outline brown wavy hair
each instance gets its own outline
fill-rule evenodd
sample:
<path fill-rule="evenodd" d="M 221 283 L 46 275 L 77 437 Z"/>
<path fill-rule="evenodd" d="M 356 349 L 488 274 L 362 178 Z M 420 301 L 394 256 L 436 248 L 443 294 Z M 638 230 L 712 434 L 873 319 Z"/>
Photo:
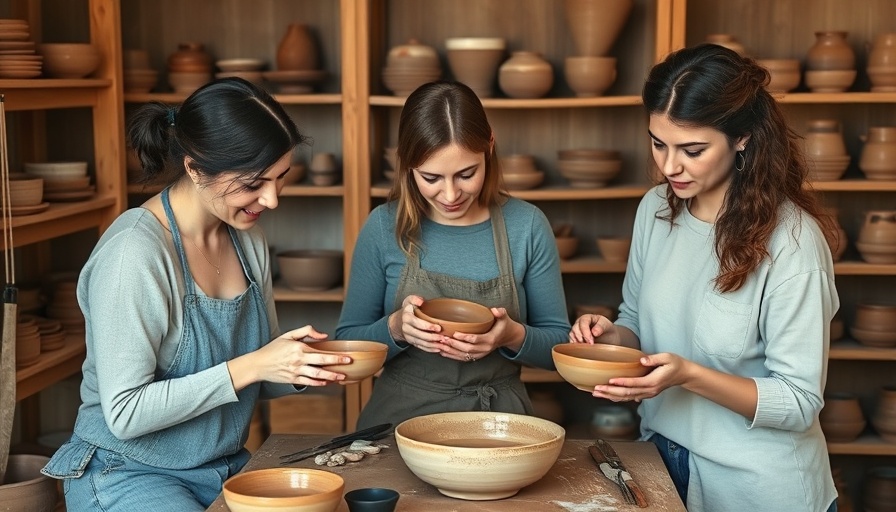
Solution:
<path fill-rule="evenodd" d="M 711 127 L 724 133 L 732 147 L 739 137 L 750 136 L 742 157 L 735 158 L 735 164 L 741 161 L 745 164 L 742 170 L 732 169 L 732 180 L 726 193 L 722 210 L 715 224 L 715 249 L 721 265 L 715 280 L 717 289 L 723 292 L 737 291 L 768 254 L 769 240 L 779 221 L 782 206 L 789 201 L 818 221 L 825 233 L 833 228 L 833 219 L 823 208 L 808 182 L 808 166 L 802 150 L 801 138 L 788 124 L 778 104 L 765 87 L 769 81 L 769 73 L 754 61 L 718 45 L 706 43 L 675 51 L 651 70 L 642 92 L 642 100 L 648 115 L 664 115 L 677 124 L 684 126 Z M 686 205 L 669 187 L 666 194 L 669 209 L 657 216 L 672 223 Z"/>
<path fill-rule="evenodd" d="M 493 140 L 493 133 L 480 100 L 470 88 L 462 83 L 449 81 L 438 81 L 422 85 L 409 95 L 401 112 L 398 131 L 397 162 L 396 177 L 388 198 L 396 204 L 396 238 L 403 252 L 409 255 L 413 249 L 420 249 L 420 231 L 423 220 L 429 212 L 430 206 L 418 189 L 411 170 L 421 165 L 440 149 L 455 143 L 472 153 L 485 153 L 485 180 L 479 196 L 479 205 L 485 207 L 503 203 L 508 196 L 503 190 L 496 146 Z"/>

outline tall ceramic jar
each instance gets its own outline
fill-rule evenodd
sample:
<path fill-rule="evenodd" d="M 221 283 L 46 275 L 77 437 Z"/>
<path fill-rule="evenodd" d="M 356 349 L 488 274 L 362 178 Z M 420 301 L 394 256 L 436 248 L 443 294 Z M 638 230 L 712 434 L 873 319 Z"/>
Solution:
<path fill-rule="evenodd" d="M 848 33 L 844 31 L 820 31 L 815 33 L 816 40 L 807 53 L 806 66 L 808 70 L 855 70 L 855 52 L 848 43 L 846 38 Z"/>
<path fill-rule="evenodd" d="M 872 86 L 871 92 L 891 92 L 896 91 L 896 33 L 885 33 L 877 36 L 876 37 L 868 55 L 867 73 Z"/>
<path fill-rule="evenodd" d="M 576 56 L 607 56 L 626 23 L 634 5 L 634 0 L 565 0 L 563 5 L 568 28 L 577 50 Z"/>
<path fill-rule="evenodd" d="M 553 85 L 553 69 L 550 63 L 535 52 L 527 51 L 512 52 L 511 58 L 504 62 L 499 68 L 499 86 L 506 95 L 512 98 L 523 98 L 530 99 L 543 97 L 548 93 Z"/>
<path fill-rule="evenodd" d="M 859 168 L 869 180 L 889 180 L 896 177 L 896 127 L 890 126 L 869 127 L 867 136 L 862 137 L 865 143 L 861 152 L 859 163 Z"/>
<path fill-rule="evenodd" d="M 809 121 L 808 126 L 808 130 L 804 140 L 806 152 L 809 156 L 815 157 L 819 157 L 841 156 L 846 154 L 846 148 L 840 128 L 840 124 L 837 120 L 829 119 L 818 119 Z"/>
<path fill-rule="evenodd" d="M 290 23 L 284 36 L 279 43 L 276 56 L 277 70 L 284 71 L 311 70 L 318 70 L 318 51 L 315 39 L 307 25 L 298 23 Z"/>

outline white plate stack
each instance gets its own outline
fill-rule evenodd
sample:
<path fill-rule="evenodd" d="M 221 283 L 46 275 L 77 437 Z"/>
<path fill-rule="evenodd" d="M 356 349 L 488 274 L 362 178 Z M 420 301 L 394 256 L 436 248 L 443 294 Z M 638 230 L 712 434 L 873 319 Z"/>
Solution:
<path fill-rule="evenodd" d="M 68 161 L 68 162 L 59 161 L 59 162 L 24 163 L 25 174 L 44 178 L 44 200 L 52 202 L 67 201 L 76 201 L 88 199 L 95 194 L 95 186 L 90 184 L 90 177 L 87 173 L 87 162 Z"/>
<path fill-rule="evenodd" d="M 30 29 L 27 21 L 19 19 L 0 18 L 0 78 L 9 79 L 23 79 L 36 78 L 41 75 L 43 57 L 35 53 L 35 44 L 30 38 Z"/>

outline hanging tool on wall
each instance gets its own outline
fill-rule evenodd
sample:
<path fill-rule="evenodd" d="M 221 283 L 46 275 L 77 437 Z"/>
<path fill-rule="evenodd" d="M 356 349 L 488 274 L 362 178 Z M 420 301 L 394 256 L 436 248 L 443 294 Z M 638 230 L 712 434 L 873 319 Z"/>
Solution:
<path fill-rule="evenodd" d="M 2 225 L 4 254 L 5 286 L 3 290 L 3 314 L 2 341 L 0 341 L 0 485 L 4 482 L 8 463 L 14 413 L 16 404 L 16 373 L 15 356 L 17 311 L 17 290 L 15 286 L 14 249 L 11 220 L 8 156 L 4 97 L 0 94 L 0 159 L 0 204 L 2 204 Z"/>

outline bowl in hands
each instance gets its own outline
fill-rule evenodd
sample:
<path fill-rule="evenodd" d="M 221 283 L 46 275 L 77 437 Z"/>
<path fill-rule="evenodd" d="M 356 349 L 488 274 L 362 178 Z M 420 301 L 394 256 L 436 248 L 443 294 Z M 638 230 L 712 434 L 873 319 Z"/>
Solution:
<path fill-rule="evenodd" d="M 470 301 L 451 298 L 437 298 L 428 300 L 414 310 L 415 316 L 422 319 L 441 326 L 441 334 L 448 337 L 453 337 L 456 332 L 468 334 L 480 334 L 488 332 L 495 322 L 495 318 L 490 308 Z"/>
<path fill-rule="evenodd" d="M 263 510 L 277 510 L 293 512 L 333 512 L 340 503 L 345 485 L 342 477 L 332 472 L 314 469 L 296 468 L 273 468 L 245 472 L 235 475 L 224 482 L 222 491 L 225 503 L 232 512 L 259 512 Z"/>
<path fill-rule="evenodd" d="M 556 345 L 552 348 L 552 357 L 558 372 L 562 378 L 580 390 L 592 392 L 595 386 L 607 384 L 611 378 L 622 377 L 640 377 L 649 373 L 650 368 L 640 364 L 640 358 L 647 355 L 643 352 L 636 349 L 614 345 L 602 344 L 563 343 Z"/>
<path fill-rule="evenodd" d="M 494 500 L 513 496 L 521 489 L 541 479 L 552 467 L 559 456 L 565 437 L 565 430 L 553 422 L 533 416 L 483 411 L 463 411 L 420 416 L 404 421 L 395 428 L 395 439 L 400 455 L 410 470 L 422 480 L 434 486 L 444 495 L 467 500 Z"/>
<path fill-rule="evenodd" d="M 339 382 L 343 384 L 355 383 L 373 375 L 382 368 L 387 356 L 388 349 L 385 344 L 373 341 L 349 340 L 328 340 L 307 343 L 312 350 L 351 357 L 352 362 L 348 364 L 322 365 L 323 369 L 337 373 L 345 374 L 346 379 Z"/>

